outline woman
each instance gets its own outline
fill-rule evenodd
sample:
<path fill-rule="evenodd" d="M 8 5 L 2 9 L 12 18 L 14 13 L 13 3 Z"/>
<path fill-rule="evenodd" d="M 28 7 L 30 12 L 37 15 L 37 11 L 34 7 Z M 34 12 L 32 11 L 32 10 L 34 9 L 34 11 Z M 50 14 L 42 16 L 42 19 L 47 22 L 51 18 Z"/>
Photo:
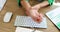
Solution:
<path fill-rule="evenodd" d="M 32 17 L 32 20 L 33 18 L 36 22 L 40 23 L 42 21 L 43 15 L 40 13 L 38 13 L 38 10 L 43 7 L 50 5 L 52 5 L 54 0 L 43 1 L 43 2 L 36 5 L 32 7 L 29 3 L 28 0 L 19 0 L 19 7 L 21 5 L 25 8 L 26 12 L 27 15 Z M 20 5 L 20 3 L 21 3 L 21 4 Z"/>

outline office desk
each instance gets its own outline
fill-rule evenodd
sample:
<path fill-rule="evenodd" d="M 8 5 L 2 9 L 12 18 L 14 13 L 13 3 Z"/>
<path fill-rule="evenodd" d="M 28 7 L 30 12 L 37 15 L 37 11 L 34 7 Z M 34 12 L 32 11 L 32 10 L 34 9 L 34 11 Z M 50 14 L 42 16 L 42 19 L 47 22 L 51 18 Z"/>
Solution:
<path fill-rule="evenodd" d="M 7 2 L 3 9 L 0 13 L 0 32 L 15 32 L 16 27 L 14 25 L 15 19 L 17 15 L 25 15 L 25 9 L 24 11 L 22 7 L 18 7 L 17 0 L 7 0 Z M 46 17 L 47 19 L 47 24 L 48 28 L 46 29 L 37 29 L 40 30 L 46 32 L 59 32 L 59 31 L 51 21 Z M 6 12 L 12 12 L 13 14 L 13 15 L 10 22 L 8 23 L 4 23 L 3 20 L 4 16 Z M 48 7 L 42 8 L 39 10 L 39 14 L 40 12 L 44 14 L 49 11 L 57 7 L 55 6 L 52 6 Z M 30 1 L 31 5 L 35 5 L 34 4 L 33 2 L 35 1 L 31 1 L 31 3 Z M 38 28 L 34 28 L 36 29 Z"/>

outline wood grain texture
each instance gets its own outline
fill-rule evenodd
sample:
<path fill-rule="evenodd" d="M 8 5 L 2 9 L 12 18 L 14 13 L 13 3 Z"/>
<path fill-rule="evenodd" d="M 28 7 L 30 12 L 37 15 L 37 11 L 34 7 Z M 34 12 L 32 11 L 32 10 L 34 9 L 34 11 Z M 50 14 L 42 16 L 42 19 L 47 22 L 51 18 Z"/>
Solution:
<path fill-rule="evenodd" d="M 22 7 L 18 7 L 17 0 L 7 0 L 7 2 L 3 9 L 0 13 L 0 32 L 15 32 L 16 27 L 14 25 L 15 19 L 17 15 L 25 15 L 25 11 Z M 46 29 L 39 29 L 37 30 L 41 30 L 45 32 L 60 32 L 50 20 L 46 17 L 47 18 L 47 22 L 48 28 Z M 4 16 L 6 12 L 12 12 L 13 14 L 11 21 L 8 23 L 4 23 L 3 20 Z M 50 7 L 45 7 L 40 9 L 39 12 L 40 14 L 40 12 L 44 14 L 49 11 L 57 7 L 55 6 L 48 6 Z M 35 2 L 34 0 L 31 0 L 30 3 L 32 6 L 37 4 L 39 2 Z M 37 29 L 36 27 L 35 29 Z"/>

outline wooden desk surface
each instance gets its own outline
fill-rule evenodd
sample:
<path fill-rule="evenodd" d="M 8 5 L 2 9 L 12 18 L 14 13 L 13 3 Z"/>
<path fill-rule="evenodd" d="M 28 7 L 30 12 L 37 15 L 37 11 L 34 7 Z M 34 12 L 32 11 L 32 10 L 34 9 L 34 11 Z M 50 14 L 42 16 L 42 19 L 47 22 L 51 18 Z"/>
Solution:
<path fill-rule="evenodd" d="M 14 22 L 17 15 L 25 15 L 25 10 L 23 10 L 21 6 L 19 9 L 17 2 L 17 0 L 7 0 L 7 2 L 3 9 L 0 13 L 0 32 L 15 32 L 15 28 L 17 27 L 14 26 Z M 47 24 L 48 28 L 46 29 L 39 29 L 37 30 L 41 30 L 45 32 L 59 32 L 59 31 L 51 21 L 47 18 Z M 4 23 L 3 20 L 4 16 L 6 12 L 10 12 L 9 11 L 13 13 L 13 15 L 11 21 L 8 23 Z M 39 14 L 41 12 L 44 14 L 48 11 L 56 7 L 57 6 L 53 6 L 49 7 L 42 8 L 39 10 Z M 34 2 L 29 2 L 32 4 Z"/>

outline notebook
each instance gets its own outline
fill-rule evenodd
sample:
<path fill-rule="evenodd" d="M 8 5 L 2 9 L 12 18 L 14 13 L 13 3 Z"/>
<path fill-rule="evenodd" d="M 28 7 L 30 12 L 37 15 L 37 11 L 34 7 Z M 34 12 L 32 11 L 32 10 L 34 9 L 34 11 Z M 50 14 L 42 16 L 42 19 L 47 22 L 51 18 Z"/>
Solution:
<path fill-rule="evenodd" d="M 60 7 L 58 7 L 46 13 L 47 17 L 59 28 L 60 30 Z"/>
<path fill-rule="evenodd" d="M 0 0 L 0 11 L 1 11 L 3 7 L 6 2 L 6 0 Z"/>
<path fill-rule="evenodd" d="M 35 28 L 33 27 L 38 28 L 47 28 L 46 18 L 45 17 L 41 23 L 36 23 L 34 20 L 33 21 L 31 17 L 27 16 L 17 16 L 15 21 L 14 26 L 19 26 L 28 27 Z"/>
<path fill-rule="evenodd" d="M 15 32 L 44 32 L 42 31 L 31 29 L 20 27 L 16 27 L 16 28 Z"/>

